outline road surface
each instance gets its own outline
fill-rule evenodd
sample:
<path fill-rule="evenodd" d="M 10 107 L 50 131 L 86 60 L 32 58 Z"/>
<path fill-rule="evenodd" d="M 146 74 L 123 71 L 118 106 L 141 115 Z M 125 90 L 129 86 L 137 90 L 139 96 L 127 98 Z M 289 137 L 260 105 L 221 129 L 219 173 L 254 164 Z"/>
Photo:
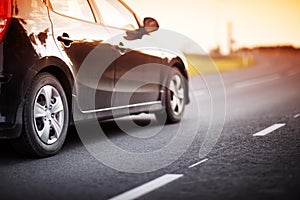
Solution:
<path fill-rule="evenodd" d="M 69 132 L 66 143 L 60 153 L 54 157 L 43 159 L 30 159 L 22 157 L 12 151 L 7 141 L 0 141 L 0 199 L 136 199 L 272 199 L 300 199 L 300 73 L 300 54 L 289 54 L 283 53 L 278 55 L 268 54 L 256 55 L 256 63 L 254 67 L 222 74 L 226 90 L 226 117 L 222 133 L 216 144 L 206 157 L 199 158 L 199 150 L 202 144 L 210 115 L 206 105 L 210 102 L 209 94 L 199 78 L 193 78 L 191 82 L 199 99 L 198 103 L 203 109 L 200 114 L 200 128 L 193 142 L 180 158 L 167 167 L 148 173 L 128 173 L 118 171 L 103 164 L 92 156 L 85 148 L 73 127 Z M 117 145 L 130 151 L 151 151 L 162 148 L 175 134 L 177 126 L 169 126 L 166 131 L 144 141 L 130 138 L 120 130 L 114 121 L 108 121 L 100 123 L 109 138 Z M 143 115 L 136 119 L 140 125 L 147 125 L 148 121 L 147 116 Z M 187 117 L 190 113 L 185 113 L 187 120 L 194 120 Z M 185 133 L 189 135 L 189 128 Z M 210 77 L 217 76 L 211 73 Z M 124 118 L 119 120 L 123 121 L 128 119 Z"/>

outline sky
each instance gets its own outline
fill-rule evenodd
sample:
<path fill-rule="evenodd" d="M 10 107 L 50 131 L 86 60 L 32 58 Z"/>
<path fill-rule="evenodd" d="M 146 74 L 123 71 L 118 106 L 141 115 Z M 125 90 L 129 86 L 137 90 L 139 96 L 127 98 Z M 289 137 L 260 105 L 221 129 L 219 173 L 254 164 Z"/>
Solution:
<path fill-rule="evenodd" d="M 228 47 L 228 24 L 232 23 L 232 36 L 235 42 L 234 47 L 248 47 L 274 45 L 293 45 L 300 48 L 300 0 L 186 0 L 182 1 L 178 0 L 124 0 L 136 11 L 141 18 L 149 16 L 156 18 L 159 23 L 161 28 L 175 31 L 181 33 L 195 41 L 207 51 L 218 46 L 220 46 L 225 52 Z"/>

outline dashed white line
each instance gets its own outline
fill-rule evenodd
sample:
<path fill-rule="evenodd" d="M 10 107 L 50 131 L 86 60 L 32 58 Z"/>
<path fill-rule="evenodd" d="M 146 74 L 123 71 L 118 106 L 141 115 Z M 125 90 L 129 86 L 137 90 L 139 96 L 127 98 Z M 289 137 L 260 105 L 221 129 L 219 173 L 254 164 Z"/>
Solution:
<path fill-rule="evenodd" d="M 207 161 L 208 161 L 207 157 L 206 159 L 204 159 L 188 167 L 189 168 L 193 168 Z"/>
<path fill-rule="evenodd" d="M 241 88 L 257 85 L 264 83 L 270 82 L 275 80 L 280 79 L 280 75 L 278 74 L 273 74 L 275 75 L 268 76 L 261 78 L 254 79 L 241 82 L 236 83 L 234 86 L 236 88 Z"/>
<path fill-rule="evenodd" d="M 259 132 L 254 134 L 253 136 L 255 137 L 260 136 L 264 136 L 276 130 L 285 126 L 287 124 L 281 123 L 283 124 L 275 124 Z"/>
<path fill-rule="evenodd" d="M 296 119 L 300 117 L 300 114 L 296 114 L 295 116 L 294 114 L 294 119 Z"/>
<path fill-rule="evenodd" d="M 182 174 L 167 174 L 165 175 L 160 177 L 142 185 L 126 192 L 119 195 L 110 199 L 111 200 L 129 200 L 136 199 L 142 196 L 159 188 L 182 177 L 184 175 Z"/>

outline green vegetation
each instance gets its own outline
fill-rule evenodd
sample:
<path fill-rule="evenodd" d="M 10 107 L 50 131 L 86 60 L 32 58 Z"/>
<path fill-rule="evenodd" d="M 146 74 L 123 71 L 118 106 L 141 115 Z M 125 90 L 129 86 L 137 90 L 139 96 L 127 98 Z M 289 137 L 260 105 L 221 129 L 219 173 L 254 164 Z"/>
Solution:
<path fill-rule="evenodd" d="M 210 58 L 209 56 L 197 55 L 188 54 L 186 57 L 189 64 L 189 72 L 190 76 L 195 76 L 199 75 L 199 73 L 205 74 L 206 73 L 212 73 L 230 71 L 243 68 L 248 67 L 254 64 L 254 58 L 235 56 L 226 56 L 216 57 Z"/>

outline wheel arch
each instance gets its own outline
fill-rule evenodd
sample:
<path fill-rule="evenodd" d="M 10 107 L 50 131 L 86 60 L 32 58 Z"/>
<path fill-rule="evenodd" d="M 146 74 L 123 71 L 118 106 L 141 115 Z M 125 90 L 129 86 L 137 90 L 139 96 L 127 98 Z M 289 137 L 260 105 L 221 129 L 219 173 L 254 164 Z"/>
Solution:
<path fill-rule="evenodd" d="M 189 78 L 188 73 L 187 66 L 185 66 L 185 65 L 181 58 L 177 57 L 178 58 L 174 58 L 171 62 L 171 66 L 174 67 L 176 67 L 181 73 L 184 76 L 185 80 L 185 96 L 187 101 L 186 104 L 189 104 L 190 103 L 189 92 Z"/>
<path fill-rule="evenodd" d="M 32 67 L 30 71 L 31 71 L 29 81 L 27 81 L 27 84 L 25 92 L 25 94 L 30 84 L 34 77 L 41 73 L 46 72 L 54 76 L 60 83 L 65 91 L 68 103 L 70 120 L 71 124 L 73 122 L 72 111 L 72 97 L 75 90 L 76 92 L 75 80 L 72 70 L 61 60 L 59 58 L 53 57 L 49 57 L 42 59 Z"/>
<path fill-rule="evenodd" d="M 46 72 L 52 75 L 59 81 L 63 88 L 65 92 L 67 98 L 69 110 L 69 115 L 71 118 L 69 119 L 72 119 L 71 115 L 72 113 L 71 108 L 72 110 L 72 89 L 73 87 L 69 81 L 66 75 L 59 67 L 55 66 L 48 66 L 41 70 L 38 74 L 43 73 L 41 72 Z"/>

